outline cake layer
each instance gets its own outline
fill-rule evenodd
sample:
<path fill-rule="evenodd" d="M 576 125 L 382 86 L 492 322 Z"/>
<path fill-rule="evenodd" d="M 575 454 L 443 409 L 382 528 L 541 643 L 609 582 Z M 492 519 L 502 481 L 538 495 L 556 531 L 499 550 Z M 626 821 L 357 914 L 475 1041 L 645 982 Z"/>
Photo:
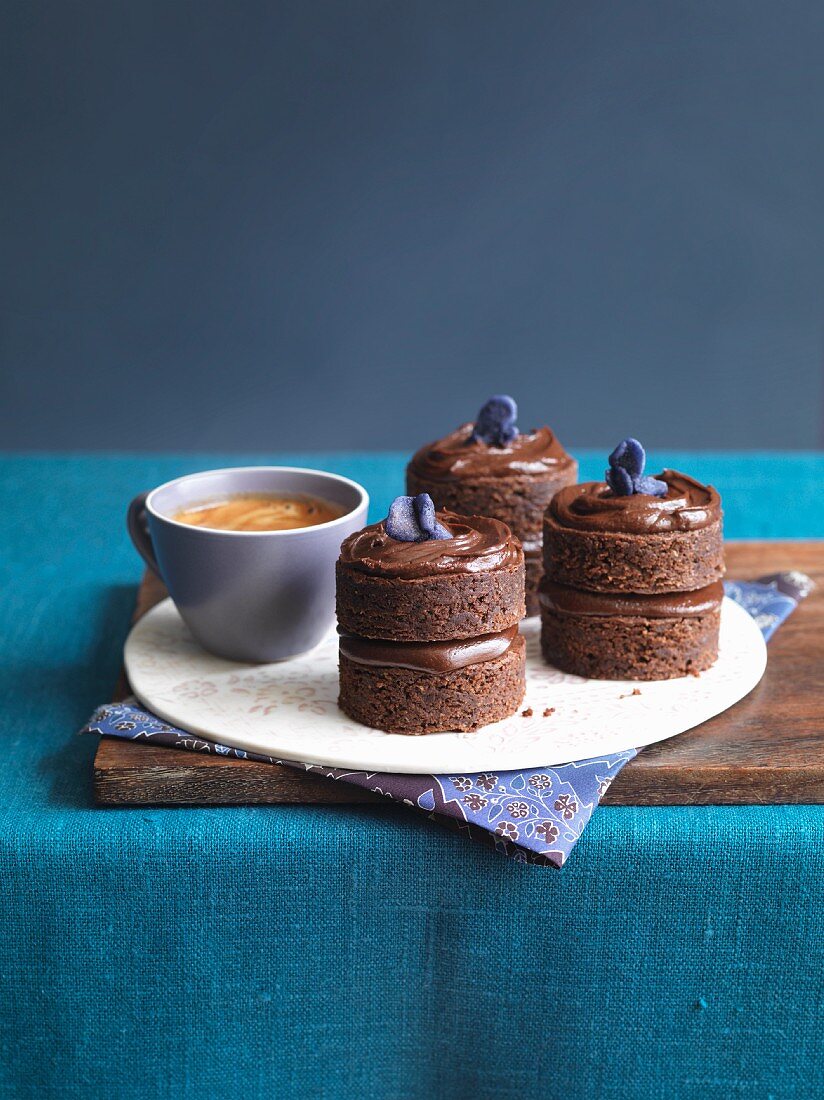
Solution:
<path fill-rule="evenodd" d="M 341 653 L 339 706 L 347 715 L 365 725 L 392 733 L 419 735 L 445 731 L 471 731 L 514 714 L 521 702 L 525 691 L 525 644 L 522 635 L 516 635 L 502 656 L 446 672 L 421 671 L 402 667 L 382 667 L 356 662 Z"/>
<path fill-rule="evenodd" d="M 665 470 L 658 478 L 667 484 L 666 496 L 657 497 L 641 493 L 622 496 L 614 494 L 605 483 L 592 482 L 563 489 L 552 500 L 545 514 L 543 529 L 544 572 L 551 581 L 574 588 L 598 592 L 649 594 L 699 590 L 721 579 L 724 573 L 721 502 L 715 490 L 674 471 Z"/>
<path fill-rule="evenodd" d="M 459 641 L 422 642 L 404 642 L 369 639 L 352 635 L 342 635 L 340 639 L 340 654 L 355 663 L 379 667 L 407 668 L 423 672 L 436 673 L 447 672 L 500 657 L 509 649 L 518 633 L 517 627 L 513 626 L 502 632 Z"/>
<path fill-rule="evenodd" d="M 578 615 L 558 613 L 544 608 L 542 612 L 541 648 L 545 659 L 559 670 L 592 679 L 643 680 L 669 679 L 703 671 L 709 668 L 717 659 L 720 610 L 712 610 L 700 615 L 671 618 Z"/>
<path fill-rule="evenodd" d="M 724 595 L 723 582 L 717 581 L 696 591 L 652 594 L 643 595 L 593 592 L 558 584 L 545 577 L 541 583 L 539 591 L 539 600 L 542 608 L 560 615 L 637 617 L 663 619 L 701 616 L 719 610 Z"/>
<path fill-rule="evenodd" d="M 373 639 L 417 642 L 457 640 L 498 633 L 517 624 L 524 614 L 524 556 L 519 547 L 517 564 L 491 571 L 456 573 L 407 579 L 379 576 L 359 571 L 342 561 L 337 562 L 337 611 L 339 628 L 345 633 Z"/>

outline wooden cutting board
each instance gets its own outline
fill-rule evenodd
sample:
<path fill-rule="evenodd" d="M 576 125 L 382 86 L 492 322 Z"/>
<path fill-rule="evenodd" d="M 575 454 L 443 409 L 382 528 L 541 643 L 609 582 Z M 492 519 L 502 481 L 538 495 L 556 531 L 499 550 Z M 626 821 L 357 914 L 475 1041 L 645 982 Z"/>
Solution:
<path fill-rule="evenodd" d="M 682 735 L 650 747 L 624 767 L 603 800 L 604 804 L 640 805 L 824 803 L 824 542 L 728 542 L 727 559 L 729 577 L 748 580 L 772 572 L 799 570 L 811 576 L 818 586 L 770 641 L 768 666 L 763 680 L 750 695 L 723 714 Z M 377 796 L 334 781 L 280 767 L 102 737 L 94 762 L 94 794 L 99 805 L 208 805 L 298 803 L 362 803 L 382 800 Z M 139 590 L 135 619 L 167 595 L 160 582 L 147 574 Z M 123 682 L 117 697 L 122 698 L 128 687 Z"/>

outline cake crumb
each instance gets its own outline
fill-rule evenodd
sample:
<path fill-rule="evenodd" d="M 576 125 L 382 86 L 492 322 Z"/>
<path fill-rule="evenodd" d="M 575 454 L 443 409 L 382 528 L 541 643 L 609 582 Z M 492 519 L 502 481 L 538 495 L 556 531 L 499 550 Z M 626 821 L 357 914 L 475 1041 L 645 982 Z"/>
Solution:
<path fill-rule="evenodd" d="M 534 712 L 532 707 L 528 707 L 521 712 L 523 717 L 527 718 L 532 717 Z"/>
<path fill-rule="evenodd" d="M 639 688 L 634 688 L 631 692 L 619 696 L 619 699 L 622 699 L 635 696 L 640 696 L 642 693 Z"/>
<path fill-rule="evenodd" d="M 699 670 L 691 666 L 687 671 L 689 675 L 695 678 L 699 678 L 701 674 Z"/>
<path fill-rule="evenodd" d="M 543 717 L 550 717 L 555 711 L 555 707 L 546 707 L 543 712 Z"/>

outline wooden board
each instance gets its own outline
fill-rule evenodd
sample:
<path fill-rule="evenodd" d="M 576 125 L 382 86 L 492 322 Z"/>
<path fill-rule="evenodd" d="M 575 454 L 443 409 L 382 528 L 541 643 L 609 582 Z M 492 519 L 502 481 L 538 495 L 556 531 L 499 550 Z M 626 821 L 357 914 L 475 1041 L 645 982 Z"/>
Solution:
<path fill-rule="evenodd" d="M 752 579 L 772 571 L 799 570 L 810 575 L 818 586 L 770 642 L 767 672 L 759 687 L 730 710 L 686 734 L 647 748 L 623 769 L 604 799 L 604 804 L 643 805 L 789 803 L 824 803 L 824 541 L 820 542 L 744 542 L 727 544 L 728 574 L 737 579 Z M 102 738 L 93 765 L 95 797 L 100 805 L 178 805 L 304 803 L 362 803 L 379 800 L 378 796 L 333 781 L 271 765 Z M 140 588 L 135 618 L 166 596 L 161 584 L 149 575 Z"/>

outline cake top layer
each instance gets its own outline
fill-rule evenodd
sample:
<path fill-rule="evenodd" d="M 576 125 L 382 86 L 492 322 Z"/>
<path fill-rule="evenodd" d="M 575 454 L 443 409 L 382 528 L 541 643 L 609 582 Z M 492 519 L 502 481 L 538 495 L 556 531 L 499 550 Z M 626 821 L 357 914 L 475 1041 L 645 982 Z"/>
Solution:
<path fill-rule="evenodd" d="M 500 477 L 515 475 L 535 476 L 547 473 L 557 474 L 558 469 L 572 464 L 572 460 L 549 427 L 518 434 L 501 446 L 490 445 L 474 437 L 474 422 L 467 422 L 443 438 L 420 448 L 412 458 L 410 466 L 419 477 L 429 480 L 447 480 L 455 478 Z"/>
<path fill-rule="evenodd" d="M 721 519 L 721 500 L 715 489 L 677 471 L 665 470 L 655 478 L 665 483 L 667 492 L 659 497 L 640 493 L 619 496 L 604 482 L 588 482 L 563 488 L 552 498 L 548 513 L 560 526 L 595 532 L 599 531 L 632 534 L 658 533 L 672 531 L 692 531 L 714 524 Z"/>
<path fill-rule="evenodd" d="M 385 521 L 370 525 L 348 537 L 341 547 L 340 560 L 342 564 L 366 573 L 396 579 L 412 579 L 445 574 L 476 573 L 514 567 L 523 562 L 523 552 L 519 540 L 515 538 L 507 525 L 490 517 L 460 516 L 448 511 L 437 512 L 437 521 L 450 533 L 448 538 L 434 538 L 423 541 L 400 541 L 387 534 Z"/>

